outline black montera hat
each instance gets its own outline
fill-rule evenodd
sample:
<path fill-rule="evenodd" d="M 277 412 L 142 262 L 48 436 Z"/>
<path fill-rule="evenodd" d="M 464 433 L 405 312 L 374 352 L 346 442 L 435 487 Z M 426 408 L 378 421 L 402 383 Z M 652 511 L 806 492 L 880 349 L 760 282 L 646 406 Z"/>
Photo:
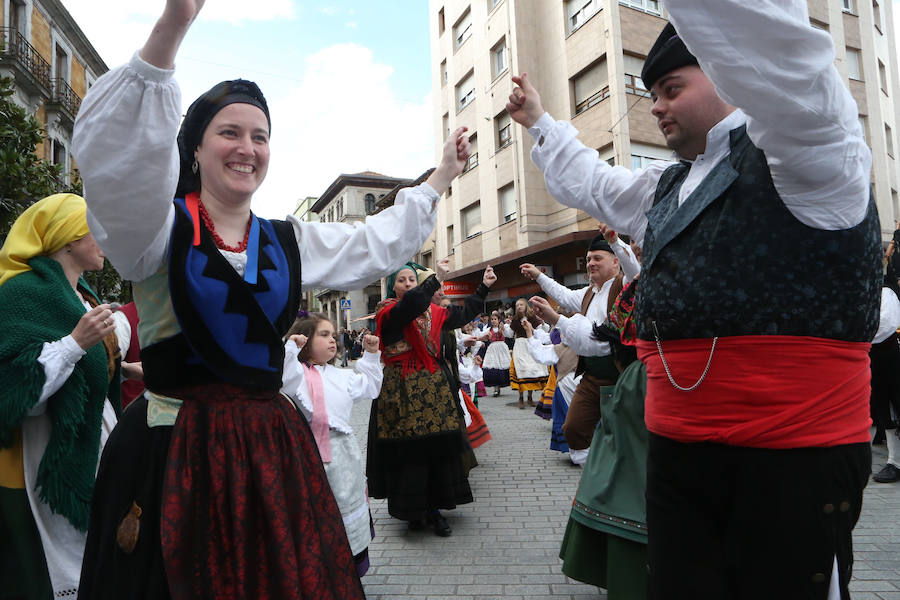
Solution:
<path fill-rule="evenodd" d="M 660 78 L 671 71 L 685 66 L 698 64 L 697 59 L 691 54 L 671 23 L 668 23 L 663 29 L 650 51 L 644 63 L 641 74 L 641 78 L 646 88 L 650 89 Z"/>
<path fill-rule="evenodd" d="M 600 234 L 593 238 L 587 252 L 596 251 L 606 251 L 612 253 L 613 251 L 611 247 L 602 234 Z"/>

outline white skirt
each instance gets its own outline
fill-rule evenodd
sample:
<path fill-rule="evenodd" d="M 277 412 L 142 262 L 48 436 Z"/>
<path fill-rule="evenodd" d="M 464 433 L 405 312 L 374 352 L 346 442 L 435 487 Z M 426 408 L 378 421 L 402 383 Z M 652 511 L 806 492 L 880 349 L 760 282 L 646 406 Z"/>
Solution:
<path fill-rule="evenodd" d="M 355 436 L 330 429 L 329 433 L 332 458 L 331 462 L 324 464 L 326 475 L 340 510 L 352 552 L 354 556 L 366 550 L 372 538 L 366 489 L 366 483 L 361 453 Z"/>
<path fill-rule="evenodd" d="M 539 363 L 532 357 L 528 347 L 526 338 L 516 338 L 513 350 L 513 354 L 515 365 L 515 370 L 516 378 L 520 380 L 543 378 L 548 377 L 549 373 L 547 367 Z"/>
<path fill-rule="evenodd" d="M 483 369 L 501 369 L 508 370 L 510 366 L 510 352 L 507 344 L 503 341 L 494 341 L 488 346 L 485 354 L 482 366 Z"/>

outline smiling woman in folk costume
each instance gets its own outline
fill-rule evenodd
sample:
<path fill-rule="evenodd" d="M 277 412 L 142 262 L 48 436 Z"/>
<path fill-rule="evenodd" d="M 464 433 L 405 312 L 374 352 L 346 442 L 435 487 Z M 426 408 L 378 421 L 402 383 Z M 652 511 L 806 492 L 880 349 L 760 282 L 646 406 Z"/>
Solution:
<path fill-rule="evenodd" d="M 180 92 L 172 77 L 177 49 L 202 5 L 202 0 L 170 0 L 144 47 L 127 64 L 101 77 L 84 100 L 75 126 L 74 149 L 88 193 L 89 217 L 97 226 L 98 241 L 124 278 L 134 281 L 134 295 L 141 317 L 140 332 L 146 395 L 131 405 L 111 436 L 99 468 L 82 576 L 82 598 L 361 598 L 363 594 L 339 513 L 307 422 L 277 393 L 282 384 L 283 338 L 297 314 L 301 290 L 316 287 L 353 289 L 389 273 L 419 248 L 433 227 L 438 197 L 461 170 L 469 150 L 461 129 L 450 136 L 442 161 L 425 184 L 400 192 L 395 206 L 369 218 L 364 226 L 265 220 L 250 213 L 251 198 L 267 174 L 271 123 L 266 101 L 256 84 L 242 80 L 221 82 L 190 105 L 180 129 Z"/>
<path fill-rule="evenodd" d="M 467 297 L 464 307 L 450 306 L 444 308 L 432 303 L 432 299 L 449 271 L 449 262 L 445 259 L 438 262 L 436 272 L 418 285 L 416 273 L 420 266 L 411 263 L 388 278 L 388 298 L 380 304 L 376 317 L 377 333 L 381 340 L 385 365 L 381 393 L 372 404 L 367 455 L 367 473 L 372 498 L 388 498 L 388 510 L 393 517 L 408 521 L 410 529 L 419 529 L 429 523 L 437 535 L 448 536 L 452 530 L 438 509 L 450 509 L 473 500 L 463 461 L 466 452 L 470 450 L 460 423 L 460 408 L 449 366 L 441 353 L 441 332 L 455 329 L 470 321 L 484 309 L 484 299 L 497 277 L 489 266 L 476 293 Z"/>
<path fill-rule="evenodd" d="M 108 305 L 101 304 L 81 276 L 84 271 L 101 270 L 105 259 L 88 229 L 84 199 L 71 194 L 59 194 L 42 199 L 26 210 L 13 225 L 0 252 L 0 414 L 0 556 L 0 579 L 3 583 L 3 597 L 43 600 L 77 593 L 90 510 L 90 500 L 101 449 L 117 420 L 112 403 L 119 401 L 119 359 L 122 354 L 114 331 L 117 325 Z"/>

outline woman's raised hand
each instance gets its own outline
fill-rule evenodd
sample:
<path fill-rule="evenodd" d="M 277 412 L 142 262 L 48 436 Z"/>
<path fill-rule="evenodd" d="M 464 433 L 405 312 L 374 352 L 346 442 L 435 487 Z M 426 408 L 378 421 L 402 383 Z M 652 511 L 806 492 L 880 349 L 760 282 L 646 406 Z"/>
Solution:
<path fill-rule="evenodd" d="M 484 272 L 483 279 L 483 283 L 488 287 L 490 287 L 496 282 L 498 278 L 493 269 L 492 266 L 488 265 Z"/>
<path fill-rule="evenodd" d="M 450 262 L 449 258 L 445 258 L 437 261 L 435 268 L 435 275 L 438 281 L 442 283 L 444 282 L 450 271 Z"/>
<path fill-rule="evenodd" d="M 289 337 L 289 341 L 294 341 L 298 349 L 302 349 L 305 345 L 308 339 L 307 336 L 300 334 L 294 334 Z"/>
<path fill-rule="evenodd" d="M 461 173 L 471 153 L 471 149 L 466 127 L 460 127 L 451 133 L 444 144 L 441 161 L 426 181 L 439 195 L 444 192 L 450 187 L 451 181 Z"/>
<path fill-rule="evenodd" d="M 140 53 L 142 59 L 152 65 L 162 69 L 173 69 L 175 56 L 180 45 L 191 25 L 204 5 L 205 0 L 167 0 L 165 9 L 158 20 Z"/>

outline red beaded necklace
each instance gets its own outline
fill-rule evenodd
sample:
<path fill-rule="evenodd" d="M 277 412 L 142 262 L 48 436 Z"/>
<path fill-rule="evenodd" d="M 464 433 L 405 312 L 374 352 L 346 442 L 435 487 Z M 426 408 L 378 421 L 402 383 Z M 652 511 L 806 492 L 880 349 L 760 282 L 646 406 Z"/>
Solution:
<path fill-rule="evenodd" d="M 246 231 L 243 239 L 237 246 L 230 246 L 225 243 L 216 231 L 212 220 L 202 202 L 198 202 L 199 212 L 201 218 L 204 224 L 212 236 L 215 244 L 217 248 L 228 251 L 237 253 L 244 252 L 247 248 L 251 225 L 251 219 L 248 219 Z"/>

